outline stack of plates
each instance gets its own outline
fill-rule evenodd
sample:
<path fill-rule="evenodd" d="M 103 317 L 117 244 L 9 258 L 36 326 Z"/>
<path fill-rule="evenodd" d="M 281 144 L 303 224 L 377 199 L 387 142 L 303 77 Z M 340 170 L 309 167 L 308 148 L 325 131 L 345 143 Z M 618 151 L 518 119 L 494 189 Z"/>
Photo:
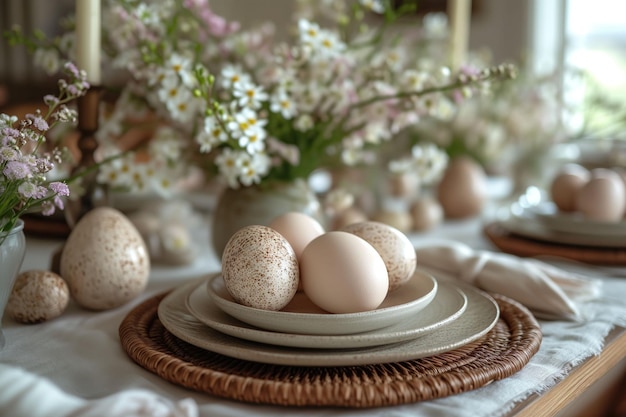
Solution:
<path fill-rule="evenodd" d="M 261 310 L 241 305 L 233 301 L 226 289 L 222 277 L 216 274 L 177 288 L 159 303 L 158 316 L 165 328 L 179 338 L 197 347 L 239 359 L 280 365 L 303 366 L 348 366 L 395 362 L 420 358 L 445 352 L 475 341 L 492 329 L 499 317 L 499 306 L 490 296 L 472 287 L 448 282 L 440 282 L 429 274 L 418 271 L 403 287 L 389 294 L 380 308 L 367 312 L 347 314 L 329 314 L 314 306 L 303 293 L 298 293 L 287 307 L 280 311 Z"/>
<path fill-rule="evenodd" d="M 542 200 L 532 204 L 525 204 L 521 202 L 517 202 L 512 205 L 509 218 L 501 223 L 508 231 L 526 237 L 552 243 L 603 248 L 626 248 L 626 221 L 616 222 L 603 222 L 586 219 L 579 213 L 565 213 L 558 210 L 554 203 L 548 200 Z"/>

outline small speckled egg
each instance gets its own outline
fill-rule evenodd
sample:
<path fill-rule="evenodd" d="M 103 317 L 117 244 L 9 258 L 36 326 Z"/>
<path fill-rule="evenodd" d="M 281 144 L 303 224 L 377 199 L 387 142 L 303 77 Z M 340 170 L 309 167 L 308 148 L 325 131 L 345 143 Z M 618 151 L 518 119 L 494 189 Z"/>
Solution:
<path fill-rule="evenodd" d="M 6 307 L 7 314 L 14 320 L 21 323 L 40 323 L 60 316 L 65 310 L 69 301 L 69 290 L 65 281 L 57 274 L 49 271 L 39 270 L 24 271 L 18 275 Z"/>
<path fill-rule="evenodd" d="M 290 243 L 277 231 L 269 227 L 261 225 L 251 225 L 242 228 L 235 232 L 226 245 L 222 257 L 222 273 L 226 288 L 230 294 L 238 303 L 251 307 L 268 310 L 280 310 L 289 303 L 297 291 L 300 277 L 298 260 Z"/>
<path fill-rule="evenodd" d="M 414 248 L 407 236 L 397 229 L 388 225 L 382 223 L 371 221 L 351 224 L 342 230 L 356 235 L 363 239 L 373 246 L 382 258 L 388 273 L 389 285 L 389 291 L 392 291 L 404 284 L 413 276 L 416 268 L 416 253 Z"/>
<path fill-rule="evenodd" d="M 68 237 L 61 257 L 60 268 L 61 276 L 66 280 L 72 296 L 78 304 L 88 309 L 99 310 L 111 309 L 122 305 L 133 299 L 143 292 L 147 284 L 150 271 L 150 259 L 146 245 L 140 234 L 127 217 L 117 210 L 109 207 L 98 207 L 87 213 L 76 225 Z"/>
<path fill-rule="evenodd" d="M 353 234 L 342 231 L 331 231 L 320 236 L 311 242 L 303 252 L 301 262 L 301 276 L 304 292 L 314 304 L 331 313 L 352 313 L 372 310 L 377 308 L 384 300 L 388 292 L 389 281 L 385 264 L 382 258 L 373 246 L 363 239 Z"/>

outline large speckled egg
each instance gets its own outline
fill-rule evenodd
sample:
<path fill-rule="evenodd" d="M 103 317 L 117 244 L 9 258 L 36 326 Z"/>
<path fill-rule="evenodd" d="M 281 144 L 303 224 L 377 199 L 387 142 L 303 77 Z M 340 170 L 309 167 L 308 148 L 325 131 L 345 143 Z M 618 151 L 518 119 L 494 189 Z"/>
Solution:
<path fill-rule="evenodd" d="M 298 288 L 300 274 L 298 261 L 294 250 L 288 241 L 279 232 L 269 227 L 261 225 L 250 225 L 242 228 L 235 232 L 226 245 L 222 257 L 222 273 L 226 288 L 230 294 L 238 303 L 251 307 L 268 310 L 279 310 L 286 306 L 294 296 Z"/>
<path fill-rule="evenodd" d="M 354 234 L 365 240 L 374 247 L 383 260 L 388 273 L 389 285 L 389 291 L 393 291 L 411 279 L 416 269 L 416 253 L 412 244 L 406 235 L 394 227 L 381 223 L 373 221 L 367 221 L 346 226 L 343 231 Z"/>
<path fill-rule="evenodd" d="M 384 300 L 388 292 L 389 281 L 385 264 L 382 258 L 373 246 L 363 239 L 353 234 L 342 231 L 330 231 L 313 240 L 305 249 L 302 254 L 300 267 L 303 288 L 305 293 L 314 304 L 331 313 L 353 313 L 373 310 L 377 308 Z"/>
<path fill-rule="evenodd" d="M 6 307 L 7 314 L 14 320 L 21 323 L 40 323 L 60 316 L 65 310 L 69 301 L 69 290 L 67 284 L 60 276 L 53 272 L 42 270 L 31 270 L 20 273 L 16 280 Z"/>
<path fill-rule="evenodd" d="M 61 256 L 60 267 L 61 276 L 66 280 L 72 296 L 78 304 L 86 308 L 97 310 L 111 309 L 122 305 L 133 299 L 143 292 L 147 284 L 150 270 L 150 262 L 148 250 L 139 232 L 126 216 L 116 209 L 105 207 L 98 207 L 87 213 L 76 225 L 68 237 Z"/>

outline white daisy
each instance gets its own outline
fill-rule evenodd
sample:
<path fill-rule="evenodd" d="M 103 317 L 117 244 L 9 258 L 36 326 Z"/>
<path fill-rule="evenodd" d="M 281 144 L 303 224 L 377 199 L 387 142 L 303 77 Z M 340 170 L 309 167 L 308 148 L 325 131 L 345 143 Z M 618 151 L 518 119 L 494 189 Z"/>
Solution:
<path fill-rule="evenodd" d="M 266 132 L 262 127 L 257 126 L 249 128 L 239 137 L 238 142 L 241 147 L 245 148 L 248 153 L 253 154 L 263 151 L 265 147 L 264 139 L 266 138 Z"/>
<path fill-rule="evenodd" d="M 385 12 L 385 8 L 384 3 L 382 0 L 359 0 L 359 2 L 362 6 L 371 11 L 378 14 L 382 14 Z"/>
<path fill-rule="evenodd" d="M 253 109 L 257 109 L 261 107 L 261 102 L 266 101 L 268 96 L 261 86 L 258 86 L 249 81 L 239 81 L 234 84 L 233 89 L 233 94 L 240 106 L 248 107 Z"/>
<path fill-rule="evenodd" d="M 221 72 L 221 86 L 226 89 L 232 88 L 236 83 L 241 82 L 247 83 L 251 81 L 250 76 L 242 70 L 240 66 L 236 65 L 229 65 L 224 66 Z"/>
<path fill-rule="evenodd" d="M 196 80 L 193 72 L 191 59 L 178 54 L 172 54 L 165 64 L 165 67 L 177 75 L 182 80 L 183 84 L 189 87 L 196 85 Z"/>
<path fill-rule="evenodd" d="M 275 113 L 279 113 L 286 119 L 291 119 L 295 115 L 296 111 L 295 105 L 284 89 L 280 89 L 271 97 L 270 104 L 270 110 Z"/>

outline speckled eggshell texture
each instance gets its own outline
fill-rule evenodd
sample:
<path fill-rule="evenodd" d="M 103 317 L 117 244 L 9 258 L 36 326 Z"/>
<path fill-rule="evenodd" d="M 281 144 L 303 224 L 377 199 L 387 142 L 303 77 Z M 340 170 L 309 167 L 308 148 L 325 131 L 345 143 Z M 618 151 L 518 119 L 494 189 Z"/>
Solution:
<path fill-rule="evenodd" d="M 119 211 L 108 207 L 98 207 L 87 213 L 76 225 L 69 236 L 62 252 L 60 266 L 61 276 L 66 280 L 72 296 L 78 304 L 86 308 L 96 310 L 104 310 L 121 306 L 141 294 L 147 285 L 150 269 L 150 261 L 148 251 L 140 234 L 128 218 Z"/>
<path fill-rule="evenodd" d="M 18 275 L 6 307 L 7 314 L 14 320 L 21 323 L 40 323 L 60 316 L 65 310 L 68 304 L 70 295 L 68 287 L 65 281 L 58 275 L 50 271 L 40 270 L 33 270 L 23 272 Z"/>
<path fill-rule="evenodd" d="M 357 235 L 372 245 L 381 256 L 386 266 L 389 278 L 389 292 L 398 288 L 403 284 L 410 280 L 414 273 L 416 268 L 416 256 L 415 249 L 406 235 L 394 227 L 379 222 L 371 221 L 356 223 L 344 227 L 343 231 Z"/>
<path fill-rule="evenodd" d="M 289 303 L 297 291 L 299 280 L 299 267 L 295 252 L 289 243 L 280 233 L 269 227 L 260 225 L 251 225 L 240 229 L 230 238 L 224 250 L 222 258 L 222 273 L 226 288 L 231 295 L 238 303 L 251 307 L 268 310 L 280 310 Z"/>

